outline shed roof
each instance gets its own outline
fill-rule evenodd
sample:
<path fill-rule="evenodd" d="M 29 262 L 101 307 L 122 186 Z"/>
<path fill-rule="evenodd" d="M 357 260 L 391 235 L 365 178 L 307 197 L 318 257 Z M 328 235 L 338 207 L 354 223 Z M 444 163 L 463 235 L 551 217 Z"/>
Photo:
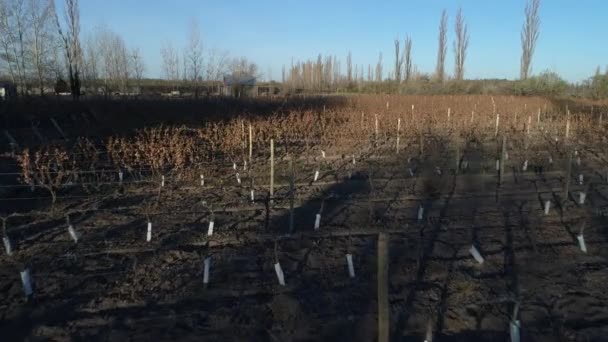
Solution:
<path fill-rule="evenodd" d="M 254 86 L 256 82 L 256 78 L 255 76 L 245 75 L 225 75 L 224 78 L 224 85 L 227 86 L 237 85 L 248 86 Z"/>

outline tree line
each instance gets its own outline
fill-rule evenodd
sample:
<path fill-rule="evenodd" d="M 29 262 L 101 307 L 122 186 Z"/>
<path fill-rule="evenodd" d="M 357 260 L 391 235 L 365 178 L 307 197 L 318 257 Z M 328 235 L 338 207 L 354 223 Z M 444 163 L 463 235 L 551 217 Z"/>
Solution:
<path fill-rule="evenodd" d="M 81 37 L 80 9 L 78 0 L 63 0 L 63 11 L 59 14 L 53 0 L 0 0 L 0 74 L 14 85 L 20 95 L 33 94 L 44 94 L 53 85 L 66 83 L 69 91 L 75 99 L 79 98 L 82 89 L 97 93 L 109 94 L 114 92 L 129 93 L 141 88 L 145 77 L 146 65 L 140 47 L 128 47 L 123 38 L 111 29 L 104 26 L 96 28 L 85 37 Z M 188 42 L 182 49 L 174 47 L 170 41 L 165 42 L 160 51 L 162 62 L 162 76 L 173 89 L 186 86 L 198 96 L 203 83 L 220 84 L 224 74 L 259 76 L 258 66 L 244 57 L 230 59 L 227 52 L 216 49 L 204 49 L 200 31 L 196 22 L 191 23 L 188 35 Z"/>
<path fill-rule="evenodd" d="M 438 31 L 438 42 L 436 66 L 433 75 L 423 74 L 412 61 L 412 49 L 413 43 L 411 35 L 406 35 L 401 50 L 401 42 L 398 38 L 394 40 L 394 68 L 384 76 L 382 53 L 380 53 L 376 65 L 355 65 L 353 72 L 352 55 L 350 51 L 346 58 L 346 75 L 340 73 L 340 62 L 336 56 L 325 56 L 319 55 L 316 60 L 292 63 L 288 70 L 283 65 L 282 80 L 290 89 L 298 89 L 308 91 L 332 91 L 339 89 L 354 91 L 365 89 L 372 83 L 376 83 L 376 88 L 387 90 L 386 85 L 392 85 L 388 90 L 398 91 L 405 85 L 417 80 L 431 80 L 442 83 L 448 79 L 445 68 L 448 46 L 447 36 L 448 28 L 448 15 L 445 9 L 441 13 Z M 540 0 L 528 0 L 524 10 L 525 17 L 521 35 L 522 52 L 521 61 L 520 79 L 525 81 L 529 77 L 532 61 L 540 31 Z M 465 64 L 469 45 L 470 35 L 463 11 L 459 8 L 456 15 L 454 26 L 455 38 L 453 42 L 454 62 L 454 72 L 452 80 L 461 81 L 465 79 Z M 383 82 L 387 83 L 383 87 L 378 84 Z"/>
<path fill-rule="evenodd" d="M 82 89 L 103 94 L 139 92 L 144 84 L 146 63 L 139 47 L 129 47 L 121 36 L 107 27 L 98 27 L 81 39 L 79 0 L 63 0 L 63 12 L 59 14 L 53 0 L 0 0 L 0 69 L 21 94 L 42 94 L 59 80 L 65 80 L 71 94 L 77 100 Z M 432 74 L 421 72 L 412 59 L 413 39 L 409 34 L 394 40 L 393 65 L 385 68 L 384 55 L 380 52 L 376 63 L 365 65 L 354 63 L 352 53 L 348 52 L 344 63 L 335 55 L 324 56 L 320 54 L 315 58 L 303 61 L 292 61 L 288 68 L 284 65 L 280 74 L 284 92 L 442 92 L 449 91 L 459 92 L 479 86 L 473 81 L 464 82 L 470 37 L 470 33 L 462 9 L 458 9 L 453 25 L 454 39 L 452 43 L 454 70 L 451 76 L 446 71 L 448 45 L 449 17 L 446 9 L 441 12 L 438 29 L 436 66 Z M 218 92 L 224 75 L 229 74 L 235 79 L 262 76 L 258 66 L 245 57 L 230 58 L 227 52 L 217 49 L 209 49 L 204 46 L 197 22 L 191 21 L 185 46 L 177 47 L 170 41 L 165 41 L 160 50 L 162 65 L 162 77 L 168 87 L 174 90 L 188 88 L 197 98 L 203 90 Z M 541 89 L 554 93 L 566 88 L 565 82 L 554 73 L 544 72 L 536 76 L 531 76 L 532 62 L 540 32 L 540 0 L 527 0 L 524 10 L 524 22 L 520 33 L 521 44 L 520 81 L 511 86 L 514 93 L 528 94 Z M 581 86 L 595 97 L 608 96 L 608 78 L 599 71 Z"/>

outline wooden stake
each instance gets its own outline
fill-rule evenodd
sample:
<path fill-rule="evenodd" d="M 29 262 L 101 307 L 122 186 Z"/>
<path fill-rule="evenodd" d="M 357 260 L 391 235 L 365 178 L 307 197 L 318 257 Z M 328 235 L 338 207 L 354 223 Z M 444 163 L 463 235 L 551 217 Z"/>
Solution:
<path fill-rule="evenodd" d="M 389 239 L 388 234 L 380 232 L 378 236 L 378 272 L 377 276 L 378 284 L 377 294 L 378 300 L 378 342 L 388 342 L 390 337 L 389 305 L 388 286 L 388 241 Z"/>
<path fill-rule="evenodd" d="M 274 141 L 272 138 L 270 141 L 270 201 L 271 205 L 273 203 L 274 185 Z"/>
<path fill-rule="evenodd" d="M 397 131 L 396 146 L 396 150 L 397 154 L 399 153 L 400 135 L 401 118 L 398 118 Z"/>
<path fill-rule="evenodd" d="M 567 201 L 569 192 L 570 181 L 571 177 L 572 167 L 572 157 L 573 153 L 569 148 L 568 151 L 569 156 L 568 160 L 567 171 L 564 189 L 564 195 L 563 202 Z"/>
<path fill-rule="evenodd" d="M 252 127 L 250 122 L 249 124 L 249 161 L 251 165 L 252 163 Z"/>
<path fill-rule="evenodd" d="M 456 161 L 455 174 L 457 174 L 459 173 L 460 165 L 460 153 L 457 147 L 456 152 Z"/>
<path fill-rule="evenodd" d="M 424 153 L 423 136 L 422 130 L 420 133 L 419 139 L 420 155 L 421 160 Z"/>
<path fill-rule="evenodd" d="M 294 229 L 294 207 L 295 187 L 294 185 L 295 181 L 295 177 L 293 163 L 293 159 L 289 158 L 290 180 L 289 189 L 290 203 L 290 207 L 289 228 L 289 234 L 293 233 Z"/>
<path fill-rule="evenodd" d="M 450 124 L 451 112 L 451 108 L 448 108 L 447 115 L 447 122 L 448 128 Z"/>
<path fill-rule="evenodd" d="M 499 185 L 502 185 L 504 177 L 504 168 L 506 152 L 506 136 L 503 135 L 502 146 L 502 147 L 499 166 L 500 170 L 499 171 Z"/>
<path fill-rule="evenodd" d="M 375 116 L 375 142 L 377 145 L 379 130 L 378 121 L 378 117 L 376 113 Z"/>

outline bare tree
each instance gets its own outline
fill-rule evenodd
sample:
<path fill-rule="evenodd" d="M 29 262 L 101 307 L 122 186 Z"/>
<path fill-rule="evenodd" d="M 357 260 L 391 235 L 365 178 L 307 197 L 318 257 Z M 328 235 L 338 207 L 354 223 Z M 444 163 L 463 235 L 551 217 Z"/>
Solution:
<path fill-rule="evenodd" d="M 28 32 L 26 31 L 29 26 L 27 22 L 28 17 L 24 0 L 16 0 L 12 1 L 0 1 L 0 37 L 4 51 L 2 57 L 9 66 L 11 78 L 18 87 L 21 93 L 25 94 L 27 85 L 26 74 L 26 59 L 27 39 Z"/>
<path fill-rule="evenodd" d="M 347 81 L 349 85 L 353 80 L 353 74 L 352 57 L 352 53 L 349 51 L 346 62 L 347 72 Z"/>
<path fill-rule="evenodd" d="M 282 66 L 281 79 L 281 83 L 284 85 L 286 81 L 286 72 L 285 65 Z"/>
<path fill-rule="evenodd" d="M 233 76 L 238 77 L 259 77 L 257 64 L 250 62 L 246 57 L 241 57 L 233 59 L 230 65 L 230 71 Z"/>
<path fill-rule="evenodd" d="M 462 9 L 459 8 L 456 18 L 455 27 L 455 31 L 456 37 L 453 45 L 455 57 L 455 80 L 464 80 L 464 68 L 465 62 L 469 41 L 469 35 L 467 25 L 464 20 L 462 13 Z"/>
<path fill-rule="evenodd" d="M 251 62 L 244 57 L 233 59 L 229 67 L 234 82 L 232 91 L 239 97 L 243 94 L 244 90 L 243 84 L 241 82 L 246 78 L 257 78 L 260 76 L 257 64 Z"/>
<path fill-rule="evenodd" d="M 94 46 L 90 48 L 94 50 L 90 53 L 96 53 L 100 61 L 100 75 L 103 80 L 105 89 L 104 93 L 107 95 L 113 91 L 117 91 L 128 92 L 128 84 L 130 77 L 130 57 L 124 41 L 121 36 L 107 28 L 102 27 L 97 29 L 92 45 Z"/>
<path fill-rule="evenodd" d="M 397 89 L 397 91 L 401 81 L 401 77 L 403 62 L 403 57 L 400 53 L 400 42 L 398 38 L 397 37 L 394 41 L 395 53 L 395 62 L 394 75 L 396 83 Z"/>
<path fill-rule="evenodd" d="M 438 81 L 443 82 L 445 78 L 445 62 L 447 51 L 447 25 L 448 17 L 445 8 L 442 12 L 439 27 L 438 43 L 437 62 L 436 67 L 435 76 Z"/>
<path fill-rule="evenodd" d="M 540 18 L 539 16 L 540 0 L 528 0 L 525 7 L 525 21 L 522 28 L 521 37 L 522 50 L 521 63 L 520 77 L 523 81 L 528 78 L 531 70 L 531 65 L 536 45 L 540 32 Z"/>
<path fill-rule="evenodd" d="M 339 86 L 341 71 L 341 66 L 340 62 L 337 57 L 338 56 L 333 56 L 332 68 L 333 72 L 331 85 L 332 83 L 333 87 L 333 91 L 337 90 L 338 84 Z"/>
<path fill-rule="evenodd" d="M 207 58 L 206 69 L 206 81 L 212 81 L 213 87 L 214 92 L 216 84 L 221 80 L 222 76 L 226 71 L 228 59 L 228 54 L 226 51 L 222 51 L 214 48 L 209 50 Z"/>
<path fill-rule="evenodd" d="M 137 83 L 138 88 L 140 93 L 142 89 L 142 82 L 143 76 L 145 69 L 145 65 L 139 48 L 135 48 L 131 50 L 130 59 L 130 66 L 131 74 L 134 76 Z"/>
<path fill-rule="evenodd" d="M 10 12 L 7 3 L 3 1 L 0 1 L 0 42 L 2 50 L 0 54 L 0 61 L 4 62 L 5 66 L 9 73 L 9 75 L 13 84 L 17 83 L 17 78 L 16 68 L 14 64 L 14 57 L 12 53 L 12 40 L 12 29 L 9 23 L 10 19 Z"/>
<path fill-rule="evenodd" d="M 321 91 L 323 88 L 323 82 L 325 67 L 326 67 L 323 63 L 323 55 L 322 57 L 320 53 L 317 57 L 317 62 L 314 67 L 314 88 L 315 86 L 317 91 Z"/>
<path fill-rule="evenodd" d="M 65 28 L 63 28 L 56 11 L 54 11 L 56 23 L 59 35 L 63 43 L 65 57 L 67 64 L 71 92 L 74 99 L 77 100 L 80 96 L 80 68 L 82 59 L 82 55 L 79 34 L 80 36 L 80 17 L 78 0 L 65 0 L 65 13 L 64 24 Z"/>
<path fill-rule="evenodd" d="M 380 51 L 378 61 L 376 65 L 376 69 L 375 74 L 376 78 L 376 82 L 382 82 L 383 69 L 382 60 L 382 54 Z"/>
<path fill-rule="evenodd" d="M 38 0 L 29 0 L 29 5 L 30 25 L 31 33 L 29 53 L 33 71 L 39 88 L 40 95 L 44 95 L 44 86 L 47 79 L 49 67 L 49 60 L 50 50 L 54 48 L 55 37 L 52 33 L 50 26 L 52 22 L 52 16 L 53 10 L 52 3 L 48 1 Z"/>
<path fill-rule="evenodd" d="M 332 80 L 333 70 L 333 61 L 332 56 L 325 56 L 325 62 L 322 66 L 323 73 L 322 75 L 323 85 L 323 90 L 326 89 L 330 90 Z"/>
<path fill-rule="evenodd" d="M 411 80 L 412 76 L 412 60 L 411 56 L 412 44 L 412 40 L 410 35 L 408 34 L 405 39 L 404 48 L 404 53 L 405 75 L 405 81 L 408 82 Z"/>
<path fill-rule="evenodd" d="M 99 56 L 100 53 L 96 39 L 97 37 L 93 34 L 89 34 L 84 41 L 83 50 L 83 55 L 82 74 L 81 76 L 83 85 L 90 91 L 93 90 L 96 92 L 99 86 L 100 70 L 99 71 L 100 63 L 99 65 L 100 60 Z"/>
<path fill-rule="evenodd" d="M 163 72 L 167 80 L 172 81 L 174 88 L 177 88 L 180 79 L 179 77 L 180 73 L 179 68 L 179 56 L 177 51 L 175 50 L 170 42 L 166 42 L 161 49 L 161 53 L 163 65 Z"/>
<path fill-rule="evenodd" d="M 194 88 L 195 99 L 199 97 L 200 83 L 202 77 L 203 61 L 203 50 L 200 32 L 198 25 L 195 21 L 192 21 L 190 28 L 188 45 L 184 55 L 184 63 L 187 64 L 187 76 L 185 75 L 190 81 Z"/>
<path fill-rule="evenodd" d="M 63 60 L 62 55 L 61 42 L 58 41 L 56 46 L 58 47 L 51 49 L 49 56 L 49 65 L 51 76 L 51 78 L 55 81 L 65 78 L 64 77 L 66 66 Z"/>

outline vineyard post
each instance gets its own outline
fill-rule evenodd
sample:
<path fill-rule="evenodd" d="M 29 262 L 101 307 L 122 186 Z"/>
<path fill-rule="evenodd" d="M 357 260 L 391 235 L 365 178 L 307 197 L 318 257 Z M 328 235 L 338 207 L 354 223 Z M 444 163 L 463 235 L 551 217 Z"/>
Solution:
<path fill-rule="evenodd" d="M 289 203 L 290 208 L 289 227 L 289 233 L 292 234 L 294 230 L 294 201 L 295 193 L 294 195 L 295 189 L 295 176 L 294 171 L 293 158 L 289 158 L 289 162 L 290 182 L 289 187 L 290 205 Z"/>
<path fill-rule="evenodd" d="M 7 255 L 10 256 L 12 255 L 12 248 L 10 240 L 7 234 L 7 223 L 8 217 L 0 217 L 1 221 L 2 219 L 3 240 L 4 245 L 5 249 Z"/>
<path fill-rule="evenodd" d="M 273 203 L 274 187 L 274 139 L 271 139 L 270 142 L 270 201 L 271 205 Z"/>
<path fill-rule="evenodd" d="M 250 166 L 252 163 L 252 127 L 250 122 L 249 124 L 249 160 Z"/>
<path fill-rule="evenodd" d="M 249 171 L 249 174 L 248 174 L 250 182 L 250 195 L 252 203 L 255 204 L 255 191 L 254 178 L 252 175 L 251 171 Z"/>
<path fill-rule="evenodd" d="M 500 157 L 499 174 L 499 185 L 502 185 L 504 177 L 504 169 L 506 150 L 506 137 L 507 136 L 503 135 L 501 153 Z"/>
<path fill-rule="evenodd" d="M 498 113 L 496 113 L 495 128 L 495 137 L 499 136 L 498 135 L 499 128 L 500 114 Z"/>
<path fill-rule="evenodd" d="M 390 333 L 388 283 L 388 242 L 389 238 L 386 233 L 380 232 L 378 235 L 378 246 L 377 244 L 378 252 L 377 278 L 378 284 L 377 294 L 378 306 L 378 342 L 388 342 L 389 340 Z"/>
<path fill-rule="evenodd" d="M 279 285 L 284 286 L 286 285 L 284 275 L 284 273 L 281 267 L 278 256 L 278 242 L 279 241 L 275 240 L 274 249 L 274 256 L 275 262 L 274 266 L 277 277 L 279 284 Z"/>
<path fill-rule="evenodd" d="M 245 129 L 244 120 L 240 120 L 241 126 L 241 145 L 243 155 L 245 152 L 245 148 L 246 144 L 245 140 L 246 138 L 245 133 Z"/>
<path fill-rule="evenodd" d="M 563 202 L 567 201 L 569 192 L 570 181 L 572 169 L 572 157 L 573 153 L 572 153 L 571 149 L 568 148 L 568 161 L 566 177 L 565 181 L 563 198 Z"/>
<path fill-rule="evenodd" d="M 459 173 L 460 165 L 460 152 L 458 146 L 459 145 L 456 145 L 456 149 L 455 153 L 456 157 L 455 174 L 457 175 Z"/>
<path fill-rule="evenodd" d="M 374 217 L 374 212 L 373 199 L 375 191 L 373 183 L 373 168 L 371 163 L 369 163 L 368 166 L 368 178 L 370 191 L 369 189 L 368 205 L 368 209 L 369 219 L 370 224 L 373 223 Z"/>
<path fill-rule="evenodd" d="M 449 129 L 450 123 L 451 113 L 451 109 L 449 106 L 447 113 L 447 125 Z"/>
<path fill-rule="evenodd" d="M 485 260 L 484 259 L 477 248 L 476 247 L 474 242 L 470 247 L 469 252 L 474 259 L 481 265 L 483 264 Z"/>
<path fill-rule="evenodd" d="M 398 118 L 397 129 L 396 147 L 396 151 L 398 155 L 399 152 L 400 142 L 400 134 L 401 118 Z"/>
<path fill-rule="evenodd" d="M 27 268 L 23 270 L 25 271 L 21 271 L 20 274 L 22 284 L 25 295 L 28 299 L 33 293 L 33 289 L 31 281 L 31 274 L 30 270 Z"/>
<path fill-rule="evenodd" d="M 546 200 L 544 206 L 544 214 L 547 215 L 548 215 L 550 210 L 551 202 L 550 200 Z"/>
<path fill-rule="evenodd" d="M 375 114 L 375 140 L 374 144 L 377 145 L 378 141 L 379 128 L 378 125 L 378 116 L 379 115 Z"/>
<path fill-rule="evenodd" d="M 577 236 L 577 239 L 579 243 L 579 246 L 581 250 L 583 253 L 587 253 L 587 249 L 584 237 L 584 230 L 587 222 L 583 221 L 580 228 L 579 233 Z"/>
<path fill-rule="evenodd" d="M 209 210 L 210 211 L 209 218 L 210 216 L 209 220 L 207 236 L 212 236 L 213 234 L 214 228 L 215 214 L 213 209 L 213 205 L 210 205 Z"/>
<path fill-rule="evenodd" d="M 520 334 L 519 330 L 520 326 L 520 320 L 517 319 L 520 304 L 521 303 L 517 302 L 514 306 L 510 324 L 510 335 L 511 341 L 515 342 L 519 342 L 520 340 Z"/>
<path fill-rule="evenodd" d="M 206 256 L 204 260 L 203 282 L 205 288 L 207 287 L 209 283 L 210 265 L 211 261 L 211 257 L 210 256 Z"/>
<path fill-rule="evenodd" d="M 569 139 L 570 127 L 570 112 L 568 109 L 567 113 L 567 117 L 565 133 L 565 140 L 567 141 Z"/>
<path fill-rule="evenodd" d="M 427 323 L 425 338 L 425 340 L 423 341 L 432 342 L 433 338 L 433 323 L 432 319 L 429 319 Z"/>
<path fill-rule="evenodd" d="M 365 123 L 364 125 L 365 115 L 363 111 L 361 113 L 361 127 L 360 127 L 362 132 L 365 131 Z"/>
<path fill-rule="evenodd" d="M 346 254 L 347 263 L 349 275 L 350 278 L 355 278 L 355 272 L 354 267 L 352 254 L 348 253 L 349 254 Z"/>
<path fill-rule="evenodd" d="M 71 223 L 69 214 L 70 213 L 66 214 L 66 222 L 68 226 L 68 232 L 71 237 L 75 243 L 78 243 L 79 238 L 79 234 L 76 231 Z"/>
<path fill-rule="evenodd" d="M 411 117 L 410 124 L 413 125 L 414 121 L 414 114 L 415 106 L 413 103 L 411 106 Z"/>

